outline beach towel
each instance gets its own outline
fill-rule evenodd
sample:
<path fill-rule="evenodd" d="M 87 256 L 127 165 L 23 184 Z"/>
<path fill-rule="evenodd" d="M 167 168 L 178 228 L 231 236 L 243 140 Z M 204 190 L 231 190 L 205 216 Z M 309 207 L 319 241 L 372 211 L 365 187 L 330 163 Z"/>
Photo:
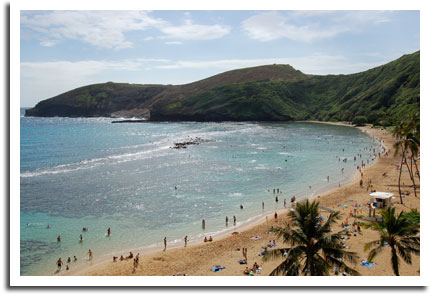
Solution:
<path fill-rule="evenodd" d="M 359 265 L 367 267 L 368 268 L 369 268 L 374 264 L 376 263 L 370 262 L 369 262 L 365 261 L 367 262 L 363 262 Z"/>
<path fill-rule="evenodd" d="M 218 265 L 214 267 L 213 266 L 212 271 L 217 272 L 218 272 L 223 269 L 225 269 L 225 267 L 223 266 Z"/>

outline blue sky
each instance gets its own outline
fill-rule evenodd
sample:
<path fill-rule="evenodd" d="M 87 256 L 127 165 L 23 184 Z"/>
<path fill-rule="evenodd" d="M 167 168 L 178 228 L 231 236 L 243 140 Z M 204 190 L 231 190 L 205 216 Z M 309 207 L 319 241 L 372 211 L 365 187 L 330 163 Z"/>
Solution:
<path fill-rule="evenodd" d="M 205 78 L 232 69 L 268 64 L 289 64 L 305 73 L 312 74 L 349 74 L 366 70 L 420 49 L 420 11 L 344 11 L 201 11 L 70 11 L 60 10 L 56 11 L 21 11 L 20 30 L 21 107 L 30 107 L 40 101 L 81 86 L 109 81 L 148 84 L 182 84 Z"/>

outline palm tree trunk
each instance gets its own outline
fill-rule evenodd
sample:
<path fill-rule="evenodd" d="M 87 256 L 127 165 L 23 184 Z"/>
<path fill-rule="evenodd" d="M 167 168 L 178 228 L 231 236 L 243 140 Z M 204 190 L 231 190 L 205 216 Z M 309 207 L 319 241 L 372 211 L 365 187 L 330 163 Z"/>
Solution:
<path fill-rule="evenodd" d="M 390 246 L 391 248 L 391 261 L 393 270 L 396 276 L 399 276 L 399 269 L 398 258 L 396 250 L 394 246 Z"/>
<path fill-rule="evenodd" d="M 414 178 L 412 165 L 412 161 L 411 160 L 411 165 L 409 168 L 408 162 L 406 157 L 405 156 L 405 161 L 408 171 L 409 174 L 413 184 L 414 192 L 415 197 L 417 197 L 416 190 L 416 186 Z M 412 151 L 411 152 L 412 154 Z"/>
<path fill-rule="evenodd" d="M 418 173 L 418 177 L 420 180 L 420 174 L 419 170 L 417 166 L 416 159 L 415 161 L 414 155 L 411 155 L 411 160 L 412 158 L 411 162 L 413 159 L 413 162 L 415 166 L 416 172 Z"/>
<path fill-rule="evenodd" d="M 401 181 L 402 169 L 404 157 L 404 153 L 403 146 L 402 147 L 402 156 L 400 168 L 398 182 L 398 187 L 400 200 L 401 204 L 403 204 L 401 188 Z"/>

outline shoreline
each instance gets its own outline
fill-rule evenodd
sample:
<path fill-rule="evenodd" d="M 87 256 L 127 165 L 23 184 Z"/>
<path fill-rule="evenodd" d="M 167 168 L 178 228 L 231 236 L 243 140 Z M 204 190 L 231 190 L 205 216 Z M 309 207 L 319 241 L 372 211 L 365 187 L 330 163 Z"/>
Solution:
<path fill-rule="evenodd" d="M 150 259 L 149 257 L 153 256 L 153 261 L 160 261 L 166 263 L 162 258 L 172 254 L 181 253 L 192 251 L 197 251 L 208 248 L 210 244 L 212 248 L 213 245 L 236 241 L 236 238 L 246 233 L 259 231 L 258 229 L 264 227 L 268 228 L 265 222 L 265 216 L 250 218 L 251 222 L 231 228 L 225 230 L 225 233 L 214 236 L 214 243 L 204 243 L 197 241 L 189 243 L 187 248 L 182 247 L 184 242 L 179 242 L 174 246 L 169 246 L 166 252 L 160 251 L 159 246 L 155 247 L 151 250 L 139 249 L 141 256 L 145 260 Z M 88 266 L 82 269 L 70 271 L 63 275 L 133 275 L 131 271 L 131 264 L 127 260 L 114 263 L 108 259 L 105 261 L 98 262 L 92 266 Z M 318 198 L 321 206 L 327 206 L 330 195 L 336 194 L 343 191 L 347 188 L 352 187 L 361 178 L 358 170 L 353 178 L 346 184 L 338 188 L 336 187 L 317 194 L 312 199 Z M 372 137 L 378 139 L 377 135 L 378 133 L 388 134 L 385 130 L 375 129 L 368 127 L 362 127 L 361 130 L 368 133 Z M 370 166 L 366 167 L 362 172 L 367 174 L 374 167 L 380 165 L 380 159 L 376 157 L 376 160 L 372 162 Z M 164 271 L 155 271 L 150 275 L 172 275 Z M 277 212 L 280 217 L 284 215 L 289 209 L 288 207 Z M 148 275 L 144 272 L 137 270 L 137 275 Z M 351 125 L 343 123 L 334 123 L 338 125 L 352 126 Z M 385 142 L 381 140 L 380 144 L 388 148 Z M 330 122 L 316 122 L 323 124 L 334 124 Z M 231 232 L 238 232 L 238 235 L 232 235 Z M 266 215 L 273 215 L 274 211 L 272 211 Z M 273 217 L 269 221 L 273 226 Z M 347 196 L 342 199 L 346 202 Z M 196 273 L 200 275 L 206 275 L 204 274 Z M 175 259 L 178 257 L 174 255 Z M 222 275 L 226 275 L 224 272 Z"/>

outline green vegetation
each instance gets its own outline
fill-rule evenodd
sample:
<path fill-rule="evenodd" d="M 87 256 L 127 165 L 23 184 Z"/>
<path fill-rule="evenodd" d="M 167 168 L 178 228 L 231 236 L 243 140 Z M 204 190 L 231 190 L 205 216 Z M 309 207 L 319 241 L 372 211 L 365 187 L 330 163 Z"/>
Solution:
<path fill-rule="evenodd" d="M 151 112 L 151 120 L 188 120 L 207 121 L 238 120 L 284 121 L 293 120 L 351 121 L 355 118 L 361 118 L 361 124 L 368 123 L 376 125 L 391 126 L 400 122 L 405 116 L 419 112 L 420 100 L 420 52 L 418 51 L 382 66 L 360 73 L 348 75 L 306 75 L 288 65 L 271 65 L 234 70 L 223 73 L 189 84 L 173 86 L 119 84 L 110 82 L 82 87 L 38 103 L 35 108 L 27 110 L 27 115 L 38 116 L 107 116 L 120 110 L 147 109 Z"/>
<path fill-rule="evenodd" d="M 367 117 L 363 116 L 357 116 L 353 118 L 352 123 L 353 124 L 357 126 L 364 126 L 368 121 Z"/>
<path fill-rule="evenodd" d="M 419 85 L 419 51 L 385 65 L 360 73 L 349 75 L 339 75 L 313 76 L 292 81 L 272 80 L 264 80 L 253 82 L 232 84 L 214 88 L 191 97 L 182 100 L 180 106 L 159 112 L 166 116 L 181 115 L 204 117 L 216 114 L 229 119 L 248 120 L 292 120 L 351 121 L 355 118 L 360 118 L 360 124 L 368 123 L 387 126 L 400 122 L 406 115 L 419 111 L 420 90 Z"/>
<path fill-rule="evenodd" d="M 370 252 L 367 259 L 370 263 L 381 252 L 386 244 L 391 250 L 391 262 L 392 268 L 396 276 L 400 276 L 399 269 L 399 256 L 408 264 L 412 264 L 412 259 L 411 254 L 419 255 L 420 249 L 420 241 L 419 230 L 420 224 L 410 218 L 412 214 L 406 215 L 402 211 L 397 217 L 395 214 L 395 208 L 388 208 L 387 210 L 383 210 L 381 213 L 383 220 L 379 223 L 373 223 L 371 228 L 379 232 L 380 238 L 365 245 L 365 252 L 373 247 L 374 247 Z"/>
<path fill-rule="evenodd" d="M 403 216 L 411 222 L 411 223 L 420 225 L 420 214 L 417 210 L 416 208 L 414 209 L 413 209 L 409 212 L 404 213 Z"/>
<path fill-rule="evenodd" d="M 357 271 L 349 267 L 344 262 L 345 259 L 355 264 L 357 257 L 355 253 L 344 250 L 341 244 L 341 237 L 345 232 L 345 230 L 335 233 L 330 234 L 333 224 L 341 217 L 339 212 L 331 213 L 325 223 L 323 223 L 318 209 L 320 203 L 316 201 L 310 203 L 307 199 L 305 202 L 297 203 L 294 209 L 288 213 L 292 226 L 288 225 L 273 230 L 282 238 L 284 242 L 291 245 L 291 248 L 281 248 L 265 252 L 262 260 L 267 260 L 277 258 L 284 258 L 284 261 L 272 271 L 270 275 L 281 275 L 294 276 L 303 275 L 320 276 L 329 275 L 333 267 L 336 267 L 339 271 L 348 273 L 352 275 L 358 275 Z"/>

